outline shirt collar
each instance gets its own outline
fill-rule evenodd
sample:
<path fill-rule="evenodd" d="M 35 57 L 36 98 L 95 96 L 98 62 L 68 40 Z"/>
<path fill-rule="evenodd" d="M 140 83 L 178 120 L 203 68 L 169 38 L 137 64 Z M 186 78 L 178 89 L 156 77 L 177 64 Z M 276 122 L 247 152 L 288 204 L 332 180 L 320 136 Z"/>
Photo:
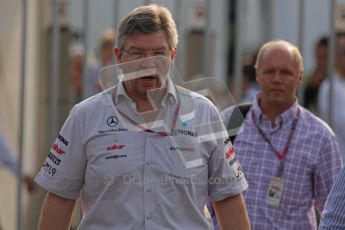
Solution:
<path fill-rule="evenodd" d="M 123 82 L 124 81 L 118 81 L 120 82 L 116 85 L 115 92 L 116 92 L 115 99 L 115 104 L 117 105 L 121 102 L 122 98 L 123 100 L 127 100 L 132 103 L 134 103 L 134 102 L 128 95 L 124 87 Z"/>
<path fill-rule="evenodd" d="M 168 102 L 175 105 L 178 103 L 177 91 L 176 87 L 170 78 L 168 78 L 167 83 L 167 92 L 163 100 L 163 104 L 166 104 L 164 103 Z"/>
<path fill-rule="evenodd" d="M 276 117 L 276 124 L 280 126 L 281 127 L 287 125 L 288 125 L 297 117 L 298 109 L 299 111 L 298 99 L 296 99 L 292 106 Z M 259 105 L 259 104 L 258 100 L 260 92 L 259 94 L 257 94 L 253 104 L 253 109 L 254 115 L 259 122 L 260 123 L 265 120 L 269 121 L 269 117 L 268 119 L 263 113 Z"/>

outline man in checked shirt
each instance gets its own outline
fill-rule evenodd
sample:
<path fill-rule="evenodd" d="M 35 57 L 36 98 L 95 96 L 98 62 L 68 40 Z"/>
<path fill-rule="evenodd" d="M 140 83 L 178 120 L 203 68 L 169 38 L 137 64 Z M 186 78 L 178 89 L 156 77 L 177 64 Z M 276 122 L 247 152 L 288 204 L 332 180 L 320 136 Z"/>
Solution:
<path fill-rule="evenodd" d="M 256 97 L 251 108 L 245 118 L 244 129 L 236 138 L 234 145 L 245 175 L 248 181 L 249 187 L 244 193 L 245 200 L 252 228 L 256 230 L 265 229 L 301 229 L 305 230 L 317 228 L 314 211 L 321 213 L 328 194 L 337 175 L 342 165 L 339 149 L 334 133 L 327 124 L 299 105 L 296 96 L 296 91 L 302 82 L 304 69 L 302 57 L 297 47 L 285 41 L 269 41 L 260 48 L 255 66 L 256 70 L 256 79 L 261 88 L 261 92 Z M 225 121 L 229 121 L 230 109 L 223 112 Z"/>

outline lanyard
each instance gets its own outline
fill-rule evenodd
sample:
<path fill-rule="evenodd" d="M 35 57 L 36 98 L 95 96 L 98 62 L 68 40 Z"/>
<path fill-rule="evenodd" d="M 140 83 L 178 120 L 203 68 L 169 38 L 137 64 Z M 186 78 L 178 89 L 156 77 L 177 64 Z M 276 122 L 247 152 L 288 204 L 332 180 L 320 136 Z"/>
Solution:
<path fill-rule="evenodd" d="M 291 124 L 291 129 L 288 137 L 287 142 L 282 152 L 279 152 L 273 145 L 271 141 L 267 136 L 263 130 L 258 126 L 254 112 L 251 113 L 253 122 L 260 134 L 266 142 L 267 142 L 271 149 L 275 154 L 280 161 L 280 165 L 278 169 L 277 176 L 281 177 L 283 173 L 284 169 L 284 160 L 288 152 L 291 142 L 292 138 L 298 122 L 300 114 L 300 110 L 298 107 L 297 114 L 297 115 Z"/>
<path fill-rule="evenodd" d="M 146 132 L 154 133 L 158 134 L 163 137 L 165 136 L 169 136 L 170 134 L 169 132 L 163 131 L 158 131 L 158 132 L 151 129 L 149 129 L 143 126 L 132 119 L 116 107 L 117 110 L 121 116 L 122 116 L 128 121 L 138 128 Z M 174 113 L 172 125 L 171 132 L 176 128 L 176 124 L 180 108 L 180 104 L 178 102 L 178 105 Z M 113 93 L 113 100 L 115 104 L 115 96 L 116 92 L 114 88 Z"/>

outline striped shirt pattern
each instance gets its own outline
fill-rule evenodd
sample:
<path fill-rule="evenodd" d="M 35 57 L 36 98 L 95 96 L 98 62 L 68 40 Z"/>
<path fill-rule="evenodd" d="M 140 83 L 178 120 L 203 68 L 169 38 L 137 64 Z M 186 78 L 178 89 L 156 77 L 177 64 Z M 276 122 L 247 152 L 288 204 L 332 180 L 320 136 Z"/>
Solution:
<path fill-rule="evenodd" d="M 291 107 L 276 118 L 276 126 L 272 128 L 271 121 L 261 112 L 256 99 L 253 106 L 246 117 L 243 132 L 238 135 L 234 144 L 238 157 L 249 185 L 249 189 L 244 194 L 249 217 L 252 225 L 252 229 L 258 230 L 275 229 L 316 229 L 314 208 L 321 213 L 328 194 L 337 175 L 342 165 L 338 144 L 336 142 L 334 134 L 328 126 L 305 109 L 299 106 L 297 100 Z M 301 111 L 298 123 L 289 148 L 288 154 L 285 158 L 285 167 L 283 175 L 284 188 L 280 207 L 272 207 L 266 203 L 266 196 L 271 178 L 276 175 L 279 164 L 279 160 L 268 144 L 259 133 L 252 120 L 251 112 L 255 114 L 257 123 L 271 141 L 273 146 L 279 151 L 284 150 L 291 128 L 291 124 L 296 116 L 299 107 Z"/>
<path fill-rule="evenodd" d="M 341 172 L 340 172 L 328 197 L 322 214 L 320 223 L 319 230 L 341 230 L 345 229 L 345 168 L 342 168 Z"/>

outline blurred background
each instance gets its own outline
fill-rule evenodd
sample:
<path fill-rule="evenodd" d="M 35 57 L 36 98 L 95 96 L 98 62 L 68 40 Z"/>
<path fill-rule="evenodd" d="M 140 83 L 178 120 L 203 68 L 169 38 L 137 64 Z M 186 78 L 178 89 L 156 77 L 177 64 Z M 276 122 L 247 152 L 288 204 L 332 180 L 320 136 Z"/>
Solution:
<path fill-rule="evenodd" d="M 162 5 L 170 9 L 176 21 L 179 34 L 178 54 L 174 65 L 185 81 L 207 77 L 216 77 L 222 80 L 238 102 L 250 97 L 251 90 L 255 91 L 253 63 L 257 49 L 262 43 L 271 39 L 284 39 L 298 46 L 304 58 L 306 81 L 316 67 L 315 46 L 321 37 L 334 38 L 334 33 L 345 32 L 345 0 L 199 0 L 154 0 L 148 1 L 126 0 L 0 0 L 0 130 L 20 161 L 23 170 L 32 175 L 37 173 L 72 106 L 76 103 L 98 92 L 97 74 L 100 68 L 115 64 L 112 49 L 114 45 L 116 28 L 121 18 L 137 6 L 153 3 Z M 45 191 L 38 189 L 32 194 L 28 194 L 26 190 L 17 185 L 17 178 L 1 166 L 0 171 L 0 229 L 37 229 L 38 218 Z M 80 216 L 77 208 L 72 227 L 77 227 Z M 304 86 L 299 93 L 300 104 L 304 103 Z M 326 54 L 326 58 L 334 55 L 331 48 Z M 334 46 L 334 39 L 328 43 Z"/>

